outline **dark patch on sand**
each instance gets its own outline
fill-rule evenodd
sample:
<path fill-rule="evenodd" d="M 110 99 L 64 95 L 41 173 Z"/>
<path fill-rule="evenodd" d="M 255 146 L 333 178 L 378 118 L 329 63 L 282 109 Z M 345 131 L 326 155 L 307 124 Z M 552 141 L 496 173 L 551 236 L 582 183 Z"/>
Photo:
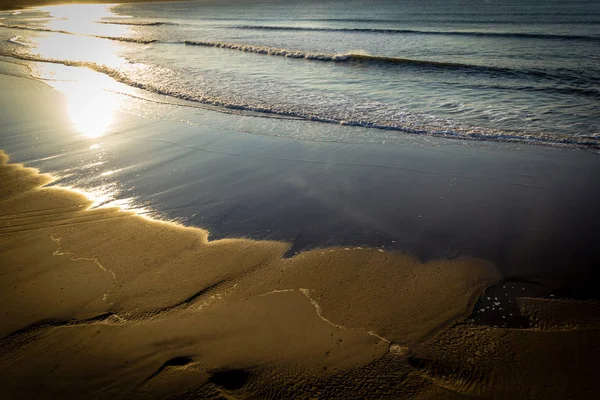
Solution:
<path fill-rule="evenodd" d="M 166 368 L 171 367 L 184 366 L 194 361 L 191 359 L 193 358 L 185 356 L 181 356 L 183 357 L 176 357 L 169 360 L 165 362 L 157 372 L 158 373 L 159 373 Z"/>
<path fill-rule="evenodd" d="M 212 373 L 210 378 L 210 382 L 227 390 L 237 390 L 242 388 L 246 383 L 250 376 L 250 373 L 242 369 L 232 369 L 230 370 L 226 370 L 216 371 Z"/>
<path fill-rule="evenodd" d="M 484 325 L 499 328 L 506 328 L 525 329 L 533 327 L 529 316 L 522 314 L 518 299 L 526 297 L 531 298 L 545 297 L 550 295 L 550 289 L 540 284 L 530 281 L 507 280 L 501 283 L 488 287 L 475 305 L 473 312 L 466 322 L 478 325 Z"/>
<path fill-rule="evenodd" d="M 160 374 L 167 369 L 175 367 L 182 367 L 187 365 L 193 362 L 193 358 L 186 356 L 179 356 L 181 357 L 176 357 L 168 360 L 154 373 L 142 383 L 145 383 L 156 377 Z"/>

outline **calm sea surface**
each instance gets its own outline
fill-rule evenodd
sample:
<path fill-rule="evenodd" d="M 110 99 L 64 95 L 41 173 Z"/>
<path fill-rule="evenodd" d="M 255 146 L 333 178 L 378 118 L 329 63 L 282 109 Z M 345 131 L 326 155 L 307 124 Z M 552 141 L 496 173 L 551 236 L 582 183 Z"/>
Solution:
<path fill-rule="evenodd" d="M 235 113 L 247 113 L 272 118 L 305 119 L 330 124 L 363 126 L 400 135 L 410 133 L 508 141 L 530 141 L 599 147 L 600 136 L 600 1 L 500 1 L 384 0 L 370 1 L 200 1 L 192 2 L 153 3 L 106 6 L 89 5 L 42 8 L 0 13 L 0 55 L 20 60 L 52 62 L 56 70 L 47 67 L 34 71 L 39 77 L 61 79 L 59 65 L 88 67 L 149 95 L 161 96 L 161 102 L 183 103 Z M 312 134 L 323 140 L 335 140 L 336 130 L 322 129 Z"/>

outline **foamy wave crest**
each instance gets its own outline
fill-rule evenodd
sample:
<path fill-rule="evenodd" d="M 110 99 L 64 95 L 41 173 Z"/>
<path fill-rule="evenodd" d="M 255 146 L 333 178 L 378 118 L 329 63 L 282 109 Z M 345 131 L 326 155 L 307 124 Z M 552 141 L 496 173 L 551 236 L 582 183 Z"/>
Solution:
<path fill-rule="evenodd" d="M 27 61 L 52 63 L 75 67 L 84 67 L 109 76 L 121 83 L 157 94 L 193 102 L 214 110 L 266 117 L 302 119 L 310 121 L 378 129 L 438 137 L 472 140 L 480 140 L 506 142 L 515 142 L 553 146 L 563 146 L 600 149 L 600 138 L 591 136 L 587 137 L 545 134 L 522 133 L 490 129 L 472 128 L 461 130 L 441 130 L 433 128 L 404 126 L 387 123 L 338 119 L 333 116 L 320 116 L 313 113 L 304 113 L 300 111 L 287 111 L 276 108 L 258 107 L 250 104 L 234 103 L 219 98 L 204 96 L 199 97 L 189 94 L 157 87 L 153 85 L 136 81 L 116 69 L 94 63 L 46 58 L 25 54 L 18 53 L 5 54 L 0 50 L 0 56 L 6 56 Z"/>
<path fill-rule="evenodd" d="M 145 44 L 149 44 L 157 42 L 157 40 L 153 39 L 132 38 L 128 37 L 116 37 L 108 36 L 92 35 L 88 35 L 90 36 L 98 38 L 111 40 L 116 41 L 134 43 Z"/>
<path fill-rule="evenodd" d="M 334 55 L 323 53 L 314 53 L 301 51 L 276 48 L 261 46 L 212 41 L 184 41 L 186 45 L 196 46 L 211 47 L 235 50 L 252 53 L 292 58 L 299 58 L 323 61 L 346 61 L 349 57 L 346 55 Z"/>

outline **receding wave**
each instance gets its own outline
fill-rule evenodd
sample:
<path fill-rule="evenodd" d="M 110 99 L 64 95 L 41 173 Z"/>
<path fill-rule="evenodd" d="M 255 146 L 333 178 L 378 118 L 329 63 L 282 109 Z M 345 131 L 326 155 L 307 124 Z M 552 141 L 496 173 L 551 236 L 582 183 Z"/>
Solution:
<path fill-rule="evenodd" d="M 332 116 L 319 116 L 312 113 L 306 113 L 294 111 L 285 111 L 278 108 L 271 108 L 231 102 L 220 98 L 204 96 L 198 97 L 189 94 L 157 87 L 149 84 L 136 81 L 115 69 L 95 63 L 47 58 L 25 54 L 0 54 L 2 55 L 28 61 L 52 63 L 75 67 L 84 67 L 109 76 L 126 85 L 158 94 L 203 105 L 209 108 L 224 111 L 266 117 L 301 119 L 309 121 L 319 122 L 403 132 L 413 134 L 471 140 L 481 140 L 505 142 L 516 142 L 546 145 L 570 146 L 600 149 L 600 138 L 533 133 L 523 133 L 490 129 L 477 129 L 471 128 L 463 131 L 455 130 L 445 130 L 397 125 L 359 120 L 345 120 L 336 118 Z"/>
<path fill-rule="evenodd" d="M 0 23 L 0 27 L 11 29 L 15 29 L 32 31 L 47 32 L 63 34 L 70 35 L 76 35 L 92 37 L 103 39 L 125 42 L 145 44 L 149 44 L 157 41 L 153 39 L 149 39 L 126 37 L 120 37 L 97 35 L 92 34 L 80 33 L 68 31 L 48 28 L 28 26 L 18 25 L 12 25 L 4 24 Z"/>
<path fill-rule="evenodd" d="M 296 31 L 335 32 L 395 34 L 434 35 L 463 36 L 490 37 L 523 38 L 551 39 L 562 40 L 571 40 L 600 41 L 600 36 L 570 35 L 564 35 L 537 33 L 486 32 L 480 31 L 451 31 L 399 29 L 385 28 L 337 28 L 315 27 L 280 26 L 262 25 L 238 25 L 227 28 L 250 30 Z"/>

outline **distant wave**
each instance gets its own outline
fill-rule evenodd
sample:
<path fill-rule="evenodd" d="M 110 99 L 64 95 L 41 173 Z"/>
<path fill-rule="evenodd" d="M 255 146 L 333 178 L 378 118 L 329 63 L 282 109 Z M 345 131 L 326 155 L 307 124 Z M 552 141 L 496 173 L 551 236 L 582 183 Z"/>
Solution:
<path fill-rule="evenodd" d="M 102 24 L 115 25 L 138 26 L 156 26 L 173 25 L 177 25 L 176 23 L 166 22 L 161 21 L 143 22 L 137 22 L 131 21 L 133 22 L 121 21 L 97 21 L 97 23 Z"/>
<path fill-rule="evenodd" d="M 354 62 L 358 63 L 363 62 L 377 64 L 398 65 L 411 66 L 409 65 L 441 69 L 459 69 L 492 73 L 498 73 L 514 75 L 527 75 L 541 77 L 548 77 L 554 79 L 557 78 L 541 70 L 517 70 L 509 68 L 452 62 L 448 62 L 383 56 L 350 53 L 334 54 L 310 52 L 243 44 L 213 41 L 185 41 L 185 45 L 219 48 L 266 55 L 326 62 L 345 63 Z"/>
<path fill-rule="evenodd" d="M 12 25 L 4 24 L 0 23 L 0 27 L 11 29 L 15 29 L 33 31 L 47 32 L 64 34 L 69 35 L 76 35 L 92 37 L 117 41 L 136 43 L 145 44 L 149 44 L 157 41 L 153 39 L 142 39 L 127 37 L 120 37 L 106 36 L 73 32 L 48 28 L 27 26 L 19 25 Z"/>
<path fill-rule="evenodd" d="M 0 23 L 0 27 L 24 30 L 48 32 L 70 35 L 77 35 L 124 42 L 144 44 L 159 43 L 179 44 L 235 50 L 251 53 L 290 58 L 303 59 L 316 61 L 342 63 L 367 63 L 384 65 L 413 66 L 427 68 L 465 70 L 491 74 L 500 74 L 518 77 L 523 76 L 533 76 L 538 78 L 571 84 L 582 84 L 586 85 L 590 83 L 588 78 L 576 75 L 568 76 L 564 74 L 555 74 L 540 70 L 533 69 L 529 70 L 455 62 L 448 62 L 373 55 L 348 53 L 334 54 L 276 48 L 265 46 L 212 41 L 161 42 L 155 39 L 111 36 L 107 36 L 72 32 L 39 27 L 16 25 L 9 25 Z M 589 79 L 595 80 L 593 76 Z"/>
<path fill-rule="evenodd" d="M 344 61 L 348 60 L 349 55 L 336 55 L 324 53 L 316 53 L 292 50 L 253 45 L 241 44 L 213 41 L 184 41 L 186 45 L 194 46 L 211 47 L 235 50 L 252 53 L 293 58 L 298 58 L 322 61 Z"/>
<path fill-rule="evenodd" d="M 194 46 L 211 47 L 235 50 L 252 53 L 291 58 L 304 59 L 329 62 L 365 61 L 385 63 L 404 64 L 418 64 L 445 67 L 472 67 L 477 68 L 477 66 L 465 64 L 412 59 L 393 57 L 379 56 L 364 54 L 355 54 L 351 53 L 335 54 L 313 52 L 309 52 L 298 50 L 293 50 L 263 46 L 213 41 L 184 41 L 186 45 Z"/>
<path fill-rule="evenodd" d="M 443 62 L 392 57 L 377 56 L 362 54 L 334 54 L 310 52 L 296 50 L 282 49 L 263 46 L 242 44 L 213 41 L 186 41 L 174 43 L 174 45 L 179 43 L 192 46 L 196 46 L 220 48 L 267 55 L 320 61 L 339 62 L 357 61 L 396 64 L 411 64 L 437 67 L 456 68 L 486 69 L 503 70 L 498 68 L 448 62 Z M 66 31 L 47 28 L 16 25 L 8 25 L 0 23 L 0 27 L 36 31 L 50 32 L 71 35 L 81 35 L 111 40 L 144 44 L 148 44 L 158 42 L 154 39 L 150 39 L 82 34 Z"/>
<path fill-rule="evenodd" d="M 357 18 L 353 19 L 333 18 L 301 18 L 295 19 L 295 21 L 318 22 L 339 22 L 362 23 L 371 23 L 386 24 L 395 23 L 406 24 L 407 22 L 412 23 L 416 23 L 431 22 L 430 15 L 422 19 L 412 19 L 408 21 L 405 19 L 366 19 Z M 493 16 L 493 19 L 482 20 L 476 19 L 457 19 L 445 20 L 446 23 L 459 24 L 482 24 L 491 25 L 504 24 L 515 25 L 515 19 L 497 19 L 497 16 Z M 557 24 L 574 24 L 595 25 L 599 23 L 593 20 L 585 19 L 574 19 L 557 22 L 558 21 L 548 21 L 539 19 L 534 21 L 536 25 Z M 590 17 L 590 15 L 578 15 L 584 17 Z M 273 21 L 278 21 L 280 20 L 273 19 Z"/>
<path fill-rule="evenodd" d="M 514 90 L 528 92 L 536 92 L 551 93 L 571 95 L 576 95 L 600 99 L 600 90 L 592 88 L 566 87 L 556 87 L 548 86 L 544 87 L 526 86 L 520 86 L 516 87 L 500 85 L 463 85 L 463 86 L 477 89 L 481 89 L 510 90 Z"/>
<path fill-rule="evenodd" d="M 526 77 L 534 77 L 538 79 L 544 79 L 552 82 L 573 85 L 590 85 L 590 83 L 597 85 L 599 81 L 598 77 L 592 74 L 583 76 L 579 73 L 569 73 L 565 70 L 555 72 L 538 69 L 519 69 L 507 67 L 464 63 L 458 62 L 427 60 L 364 54 L 351 52 L 336 54 L 303 51 L 269 47 L 265 46 L 213 41 L 184 41 L 185 45 L 227 49 L 264 55 L 300 59 L 323 62 L 332 62 L 340 64 L 365 63 L 376 65 L 394 67 L 415 67 L 433 69 L 440 69 L 475 72 L 490 75 L 500 75 L 519 78 Z"/>
<path fill-rule="evenodd" d="M 228 28 L 251 30 L 295 31 L 335 32 L 394 34 L 434 35 L 466 36 L 485 37 L 527 38 L 566 40 L 600 41 L 600 36 L 568 35 L 563 35 L 536 33 L 522 33 L 470 31 L 432 31 L 405 29 L 371 28 L 332 28 L 281 26 L 259 25 L 237 25 Z"/>
<path fill-rule="evenodd" d="M 509 32 L 458 31 L 419 30 L 407 29 L 379 28 L 338 28 L 316 27 L 277 26 L 267 25 L 236 25 L 221 28 L 229 29 L 252 30 L 277 31 L 332 32 L 387 34 L 453 36 L 490 37 L 534 39 L 563 40 L 574 40 L 583 41 L 600 42 L 600 36 L 547 34 L 541 33 Z M 15 29 L 58 33 L 75 35 L 80 33 L 41 27 L 21 25 L 12 25 L 0 23 L 0 27 Z M 97 23 L 101 24 L 135 26 L 154 26 L 179 25 L 176 23 L 159 21 L 145 22 L 98 21 Z M 156 40 L 135 39 L 124 37 L 100 36 L 99 35 L 83 34 L 83 35 L 115 40 L 144 43 L 151 43 Z"/>
<path fill-rule="evenodd" d="M 386 24 L 395 23 L 404 24 L 408 23 L 431 22 L 430 18 L 431 14 L 429 14 L 422 19 L 412 19 L 408 20 L 404 19 L 374 18 L 294 18 L 293 21 L 312 22 L 371 23 L 378 24 Z M 456 19 L 446 20 L 443 22 L 461 24 L 482 24 L 491 25 L 504 24 L 515 25 L 515 19 L 498 19 L 496 15 L 492 15 L 490 19 L 485 20 L 461 19 Z M 254 17 L 250 18 L 238 17 L 198 17 L 197 20 L 206 21 L 246 21 L 253 22 L 257 21 L 266 22 L 280 22 L 282 18 L 260 18 Z M 598 25 L 598 21 L 591 19 L 567 19 L 563 21 L 547 21 L 539 18 L 531 21 L 537 25 L 569 24 L 588 25 Z M 573 14 L 568 17 L 577 16 L 589 18 L 595 16 L 595 14 Z M 553 16 L 556 14 L 548 14 Z"/>
<path fill-rule="evenodd" d="M 554 146 L 565 146 L 600 149 L 600 139 L 595 137 L 588 137 L 542 134 L 523 133 L 479 128 L 473 128 L 463 131 L 443 130 L 411 127 L 371 122 L 336 119 L 335 117 L 319 116 L 313 114 L 263 107 L 257 107 L 247 104 L 234 103 L 218 98 L 205 96 L 201 97 L 162 88 L 133 80 L 117 70 L 96 63 L 54 59 L 22 54 L 0 54 L 1 55 L 28 61 L 53 63 L 76 67 L 85 67 L 109 76 L 116 80 L 129 86 L 166 96 L 197 103 L 214 109 L 232 112 L 246 113 L 266 117 L 303 119 L 309 121 L 319 122 L 403 132 L 407 133 L 440 137 L 473 140 L 481 140 L 507 142 L 516 142 Z"/>

